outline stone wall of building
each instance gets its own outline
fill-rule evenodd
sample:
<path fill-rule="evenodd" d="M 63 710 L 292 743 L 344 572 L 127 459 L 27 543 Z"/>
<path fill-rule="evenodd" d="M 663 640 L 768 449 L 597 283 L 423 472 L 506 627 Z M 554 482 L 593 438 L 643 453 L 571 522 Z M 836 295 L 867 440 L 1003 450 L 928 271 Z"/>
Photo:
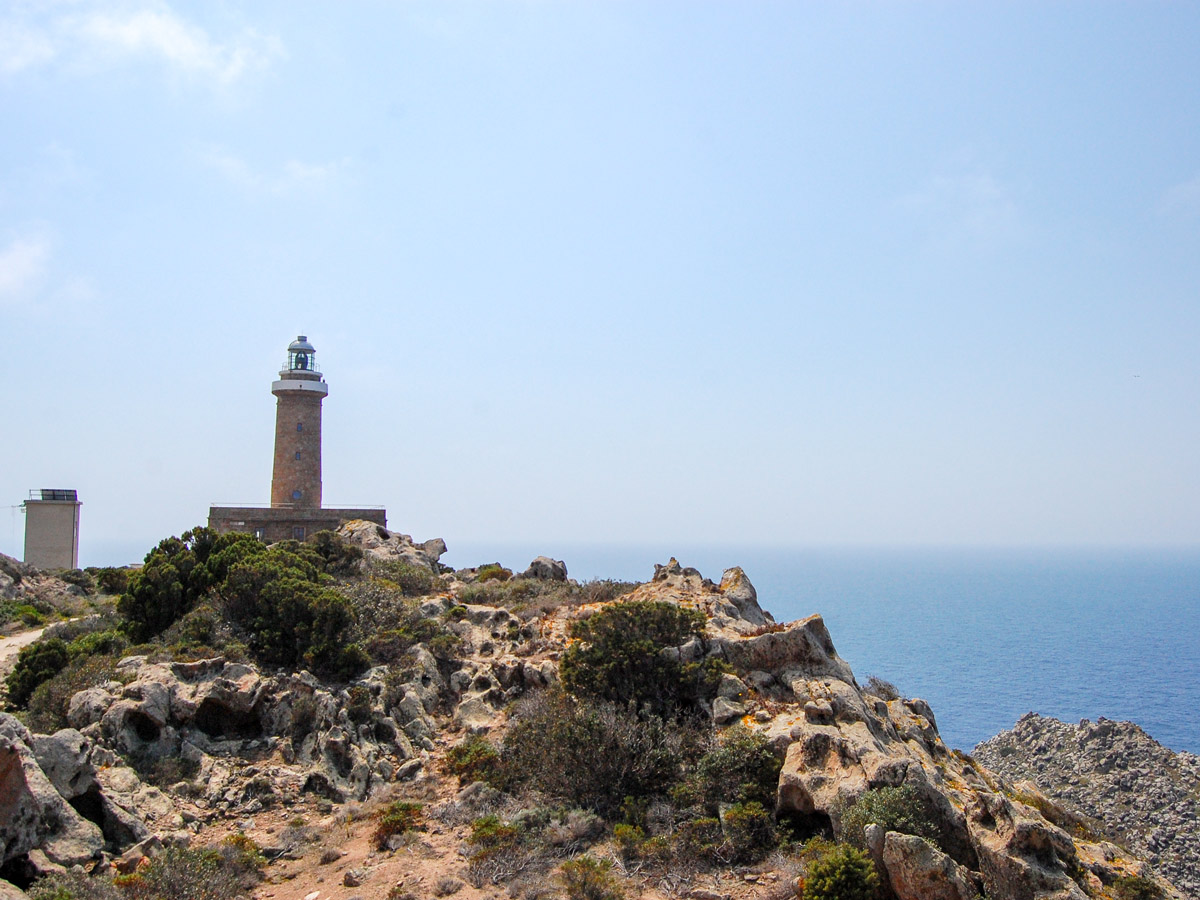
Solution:
<path fill-rule="evenodd" d="M 210 507 L 208 526 L 221 533 L 233 531 L 252 533 L 268 543 L 289 539 L 304 540 L 319 530 L 336 530 L 344 522 L 361 519 L 386 527 L 386 510 L 379 508 L 310 509 L 273 507 Z"/>
<path fill-rule="evenodd" d="M 274 462 L 271 492 L 271 506 L 287 506 L 297 508 L 320 508 L 322 499 L 321 458 L 321 417 L 323 394 L 298 391 L 278 391 Z"/>

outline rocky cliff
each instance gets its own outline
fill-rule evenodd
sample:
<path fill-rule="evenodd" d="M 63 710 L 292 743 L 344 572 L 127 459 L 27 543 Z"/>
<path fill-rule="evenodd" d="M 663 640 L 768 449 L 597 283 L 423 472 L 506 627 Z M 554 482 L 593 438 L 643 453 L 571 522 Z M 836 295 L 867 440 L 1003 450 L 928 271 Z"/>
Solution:
<path fill-rule="evenodd" d="M 1200 758 L 1187 752 L 1176 753 L 1161 745 L 1133 723 L 1083 720 L 1075 726 L 1029 712 L 1013 728 L 977 746 L 974 756 L 994 771 L 1011 780 L 1033 782 L 1053 799 L 1099 824 L 1114 839 L 1151 862 L 1191 898 L 1200 898 Z"/>
<path fill-rule="evenodd" d="M 1182 896 L 1139 858 L 1069 822 L 1045 817 L 1044 798 L 942 744 L 933 711 L 921 699 L 885 698 L 866 693 L 837 651 L 820 615 L 780 625 L 760 608 L 752 583 L 740 569 L 728 570 L 718 584 L 672 560 L 620 598 L 595 600 L 574 585 L 571 602 L 538 602 L 539 584 L 566 580 L 563 563 L 542 558 L 510 582 L 504 599 L 527 598 L 511 609 L 481 585 L 491 566 L 456 573 L 440 570 L 441 541 L 419 543 L 371 525 L 353 523 L 341 533 L 370 559 L 395 560 L 433 572 L 432 589 L 418 601 L 424 621 L 441 621 L 454 646 L 418 643 L 398 666 L 375 666 L 351 684 L 324 682 L 306 672 L 272 671 L 221 657 L 181 660 L 140 653 L 121 659 L 113 676 L 71 697 L 68 728 L 49 736 L 32 734 L 12 716 L 0 716 L 0 872 L 22 882 L 76 865 L 96 874 L 129 870 L 164 847 L 203 844 L 234 828 L 256 836 L 270 859 L 300 859 L 305 851 L 281 837 L 282 822 L 410 792 L 457 810 L 484 786 L 469 786 L 459 799 L 440 762 L 465 735 L 504 735 L 515 700 L 555 687 L 574 624 L 613 604 L 641 601 L 671 604 L 702 614 L 700 634 L 661 653 L 682 665 L 711 663 L 722 673 L 712 693 L 699 699 L 710 729 L 745 728 L 763 737 L 780 760 L 773 814 L 797 836 L 855 840 L 868 849 L 886 898 L 953 900 L 1115 897 L 1122 880 L 1137 876 L 1165 898 Z M 645 895 L 780 900 L 796 893 L 784 862 L 738 873 L 702 870 L 688 867 L 635 885 Z M 850 824 L 846 813 L 865 792 L 903 787 L 929 819 L 927 833 Z M 421 846 L 425 865 L 445 880 L 464 876 L 465 819 L 448 814 Z M 381 872 L 352 896 L 401 896 L 387 888 L 414 863 L 388 857 L 390 845 L 366 851 L 344 886 L 356 889 L 363 871 Z M 607 845 L 604 830 L 580 825 L 564 843 L 566 853 Z M 305 896 L 325 875 L 310 868 L 281 896 Z M 464 898 L 488 897 L 487 884 L 457 885 Z M 323 897 L 352 895 L 325 885 Z"/>

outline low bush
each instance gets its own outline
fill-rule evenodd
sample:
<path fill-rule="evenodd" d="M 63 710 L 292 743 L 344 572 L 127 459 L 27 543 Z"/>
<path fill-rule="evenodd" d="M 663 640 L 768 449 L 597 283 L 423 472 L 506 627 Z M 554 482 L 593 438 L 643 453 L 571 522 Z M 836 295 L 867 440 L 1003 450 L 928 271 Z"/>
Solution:
<path fill-rule="evenodd" d="M 568 900 L 621 900 L 624 896 L 620 883 L 612 872 L 612 863 L 607 860 L 599 860 L 587 855 L 583 855 L 562 864 L 560 868 L 560 877 Z"/>
<path fill-rule="evenodd" d="M 128 588 L 131 573 L 131 569 L 124 567 L 98 567 L 85 570 L 94 578 L 96 584 L 103 593 L 116 596 L 125 592 Z"/>
<path fill-rule="evenodd" d="M 1155 882 L 1148 878 L 1134 875 L 1136 876 L 1122 876 L 1115 879 L 1112 884 L 1112 895 L 1115 900 L 1158 900 L 1163 897 L 1163 892 Z"/>
<path fill-rule="evenodd" d="M 584 703 L 557 691 L 545 691 L 520 702 L 513 711 L 512 723 L 503 741 L 502 756 L 505 777 L 512 783 L 527 785 L 569 805 L 591 809 L 607 817 L 619 811 L 627 798 L 639 799 L 663 796 L 680 780 L 686 764 L 697 756 L 700 739 L 694 728 L 650 715 L 638 715 L 631 707 L 610 703 Z"/>
<path fill-rule="evenodd" d="M 682 822 L 675 830 L 671 838 L 673 856 L 685 859 L 702 861 L 708 863 L 729 863 L 728 850 L 726 846 L 720 820 L 714 816 L 706 816 Z"/>
<path fill-rule="evenodd" d="M 144 867 L 133 874 L 118 876 L 113 880 L 127 900 L 224 900 L 244 894 L 250 877 L 229 859 L 231 855 L 216 849 L 189 849 L 170 847 Z"/>
<path fill-rule="evenodd" d="M 326 572 L 337 575 L 347 575 L 357 573 L 364 555 L 361 547 L 345 539 L 335 532 L 328 530 L 321 530 L 308 537 L 308 541 L 324 561 L 323 567 Z"/>
<path fill-rule="evenodd" d="M 492 563 L 479 566 L 476 571 L 478 582 L 497 581 L 507 581 L 512 578 L 513 572 L 498 563 Z"/>
<path fill-rule="evenodd" d="M 483 781 L 494 787 L 503 789 L 504 782 L 501 752 L 489 741 L 481 735 L 473 735 L 451 748 L 447 754 L 445 765 L 447 771 L 459 779 L 459 783 L 464 785 L 478 781 Z"/>
<path fill-rule="evenodd" d="M 804 877 L 802 886 L 798 893 L 799 900 L 875 900 L 879 880 L 873 863 L 867 853 L 845 844 L 835 846 L 811 862 Z"/>
<path fill-rule="evenodd" d="M 245 632 L 251 652 L 262 662 L 288 667 L 303 665 L 323 675 L 349 679 L 365 669 L 370 661 L 360 646 L 348 639 L 354 616 L 350 601 L 343 594 L 320 584 L 320 571 L 309 556 L 282 545 L 274 546 L 233 564 L 218 591 L 225 614 Z M 315 555 L 306 545 L 300 545 L 299 550 Z"/>
<path fill-rule="evenodd" d="M 71 699 L 77 692 L 117 679 L 116 665 L 119 660 L 118 656 L 97 655 L 77 658 L 40 685 L 34 690 L 27 703 L 27 724 L 34 732 L 49 734 L 68 726 L 67 713 Z"/>
<path fill-rule="evenodd" d="M 560 674 L 564 688 L 576 696 L 622 704 L 631 704 L 660 716 L 677 716 L 702 696 L 705 664 L 685 664 L 662 651 L 703 635 L 705 617 L 700 611 L 687 609 L 677 604 L 658 601 L 621 601 L 604 607 L 589 618 L 573 622 L 568 633 L 576 640 L 566 651 L 560 664 Z"/>
<path fill-rule="evenodd" d="M 676 795 L 679 800 L 689 805 L 700 805 L 710 814 L 715 814 L 723 804 L 755 802 L 773 810 L 779 775 L 782 763 L 763 734 L 738 725 L 724 732 L 717 744 L 700 758 L 691 774 Z"/>
<path fill-rule="evenodd" d="M 722 816 L 722 830 L 729 847 L 729 854 L 734 863 L 752 863 L 763 859 L 777 844 L 776 830 L 770 814 L 758 801 L 730 805 Z"/>
<path fill-rule="evenodd" d="M 46 876 L 35 881 L 27 890 L 28 900 L 122 900 L 122 893 L 113 883 L 111 879 L 102 875 L 89 876 L 81 871 L 67 871 Z"/>
<path fill-rule="evenodd" d="M 20 650 L 16 664 L 5 680 L 8 691 L 9 703 L 18 708 L 25 708 L 36 688 L 56 675 L 66 667 L 70 659 L 67 643 L 60 639 L 50 638 L 32 643 Z"/>
<path fill-rule="evenodd" d="M 370 571 L 375 577 L 390 583 L 400 590 L 405 596 L 412 597 L 426 596 L 433 593 L 439 582 L 432 571 L 428 568 L 398 560 L 379 560 L 370 562 Z"/>
<path fill-rule="evenodd" d="M 867 825 L 876 824 L 887 830 L 924 837 L 936 843 L 938 839 L 938 830 L 924 801 L 911 785 L 903 785 L 898 787 L 886 787 L 867 790 L 841 812 L 839 833 L 842 839 L 857 847 L 865 847 L 864 829 Z"/>
<path fill-rule="evenodd" d="M 371 577 L 363 581 L 345 586 L 341 590 L 349 598 L 354 614 L 353 639 L 362 643 L 372 661 L 378 664 L 393 665 L 401 661 L 412 647 L 419 643 L 427 643 L 445 632 L 443 624 L 436 619 L 424 617 L 421 613 L 419 604 L 394 583 L 383 578 Z"/>
<path fill-rule="evenodd" d="M 382 811 L 378 822 L 372 834 L 372 841 L 377 849 L 382 850 L 387 848 L 388 841 L 392 836 L 415 830 L 424 830 L 422 804 L 409 801 L 400 800 L 392 803 Z"/>
<path fill-rule="evenodd" d="M 886 701 L 893 701 L 901 699 L 899 691 L 894 684 L 875 675 L 870 675 L 863 689 L 865 693 L 872 695 Z"/>

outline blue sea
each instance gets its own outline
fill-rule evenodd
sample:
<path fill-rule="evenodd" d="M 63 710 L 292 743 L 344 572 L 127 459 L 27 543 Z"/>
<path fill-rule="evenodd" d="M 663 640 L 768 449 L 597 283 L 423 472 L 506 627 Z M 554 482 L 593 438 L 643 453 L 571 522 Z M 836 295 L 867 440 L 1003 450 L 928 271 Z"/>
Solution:
<path fill-rule="evenodd" d="M 565 560 L 572 578 L 602 577 L 642 581 L 672 555 L 716 582 L 725 568 L 740 564 L 757 588 L 761 605 L 781 622 L 821 613 L 840 655 L 850 663 L 861 684 L 872 673 L 895 683 L 903 694 L 929 700 L 945 742 L 964 750 L 1006 728 L 1030 710 L 1070 722 L 1101 717 L 1134 721 L 1168 748 L 1200 752 L 1200 548 L 1075 550 L 847 549 L 678 548 L 566 545 L 543 547 L 452 542 L 444 562 L 459 567 L 497 560 L 519 571 L 538 553 Z"/>

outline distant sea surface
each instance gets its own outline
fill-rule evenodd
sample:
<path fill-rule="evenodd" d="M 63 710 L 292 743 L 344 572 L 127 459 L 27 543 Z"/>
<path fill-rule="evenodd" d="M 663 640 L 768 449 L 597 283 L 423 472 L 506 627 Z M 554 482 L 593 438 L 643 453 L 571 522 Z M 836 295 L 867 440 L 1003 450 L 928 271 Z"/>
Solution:
<path fill-rule="evenodd" d="M 726 547 L 671 548 L 570 545 L 540 547 L 473 543 L 454 546 L 442 561 L 458 567 L 499 560 L 519 572 L 538 553 L 565 560 L 572 577 L 648 581 L 655 562 L 666 562 L 670 554 L 717 582 L 725 568 L 740 564 L 758 590 L 760 604 L 782 622 L 821 613 L 840 655 L 850 663 L 860 684 L 872 673 L 896 684 L 904 695 L 929 700 L 946 743 L 964 750 L 1010 726 L 1030 710 L 1071 722 L 1102 717 L 1134 721 L 1167 747 L 1200 754 L 1200 549 L 1158 550 L 771 549 Z"/>

